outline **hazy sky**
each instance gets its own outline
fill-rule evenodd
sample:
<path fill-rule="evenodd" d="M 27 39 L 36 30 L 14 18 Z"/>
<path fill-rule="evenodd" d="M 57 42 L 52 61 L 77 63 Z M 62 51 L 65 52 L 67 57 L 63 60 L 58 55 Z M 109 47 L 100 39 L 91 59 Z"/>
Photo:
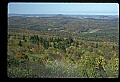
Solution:
<path fill-rule="evenodd" d="M 119 4 L 115 3 L 30 3 L 26 2 L 28 3 L 9 3 L 8 6 L 8 14 L 98 14 L 103 15 L 101 14 L 106 15 L 118 15 L 119 13 Z"/>

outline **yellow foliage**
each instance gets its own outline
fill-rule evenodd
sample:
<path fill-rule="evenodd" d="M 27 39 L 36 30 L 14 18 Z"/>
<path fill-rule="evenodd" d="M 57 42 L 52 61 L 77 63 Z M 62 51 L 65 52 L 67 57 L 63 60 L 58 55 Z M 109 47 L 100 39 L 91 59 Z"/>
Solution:
<path fill-rule="evenodd" d="M 19 50 L 17 53 L 16 51 L 16 56 L 17 58 L 21 58 L 22 56 L 22 54 Z"/>
<path fill-rule="evenodd" d="M 35 45 L 34 47 L 29 50 L 32 52 L 36 52 L 40 53 L 44 51 L 44 47 L 41 45 Z"/>
<path fill-rule="evenodd" d="M 104 65 L 105 63 L 105 59 L 101 56 L 99 56 L 99 57 L 95 59 L 96 66 L 97 66 L 98 68 L 99 64 Z"/>
<path fill-rule="evenodd" d="M 33 48 L 31 48 L 30 51 L 35 52 L 35 49 Z"/>

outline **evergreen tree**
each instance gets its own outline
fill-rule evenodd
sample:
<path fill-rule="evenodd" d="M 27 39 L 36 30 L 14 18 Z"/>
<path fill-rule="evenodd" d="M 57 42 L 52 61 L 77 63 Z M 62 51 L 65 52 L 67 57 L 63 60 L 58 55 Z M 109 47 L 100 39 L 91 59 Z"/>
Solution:
<path fill-rule="evenodd" d="M 18 44 L 20 47 L 23 45 L 23 42 L 20 40 Z"/>

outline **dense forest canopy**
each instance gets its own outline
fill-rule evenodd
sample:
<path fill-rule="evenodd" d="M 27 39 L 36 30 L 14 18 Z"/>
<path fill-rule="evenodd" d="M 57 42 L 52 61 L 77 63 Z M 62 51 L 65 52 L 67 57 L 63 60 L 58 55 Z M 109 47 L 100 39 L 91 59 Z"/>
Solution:
<path fill-rule="evenodd" d="M 17 77 L 27 78 L 31 77 L 32 78 L 37 77 L 42 78 L 40 77 L 51 78 L 69 78 L 73 77 L 82 78 L 117 78 L 119 73 L 119 25 L 119 21 L 117 16 L 99 16 L 95 15 L 95 16 L 74 15 L 70 16 L 59 14 L 57 15 L 52 15 L 48 16 L 44 15 L 37 16 L 27 15 L 19 15 L 21 16 L 10 15 L 8 18 L 8 46 L 7 63 L 8 77 L 14 78 Z"/>

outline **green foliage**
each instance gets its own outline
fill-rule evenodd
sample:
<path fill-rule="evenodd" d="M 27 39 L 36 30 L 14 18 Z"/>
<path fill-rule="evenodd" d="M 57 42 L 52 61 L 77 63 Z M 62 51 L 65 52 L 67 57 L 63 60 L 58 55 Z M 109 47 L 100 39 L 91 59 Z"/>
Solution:
<path fill-rule="evenodd" d="M 11 78 L 29 78 L 31 75 L 31 71 L 33 70 L 29 69 L 21 69 L 17 67 L 12 67 L 7 70 L 8 72 L 8 77 Z"/>
<path fill-rule="evenodd" d="M 116 25 L 117 21 L 115 20 L 109 20 L 89 19 L 81 19 L 73 18 L 49 17 L 30 18 L 18 17 L 10 17 L 9 20 L 8 39 L 8 43 L 7 47 L 8 47 L 7 67 L 7 71 L 8 77 L 13 78 L 45 78 L 77 78 L 118 78 L 119 72 L 119 50 L 118 39 L 119 41 L 118 34 L 118 29 L 114 29 L 118 26 L 112 24 L 113 21 Z M 109 29 L 107 27 L 108 25 Z"/>
<path fill-rule="evenodd" d="M 45 68 L 48 73 L 45 75 L 48 75 L 44 77 L 55 78 L 60 78 L 58 77 L 63 78 L 68 78 L 73 77 L 71 78 L 75 77 L 79 77 L 79 71 L 75 65 L 70 64 L 66 64 L 62 62 L 54 61 L 48 61 L 46 64 Z"/>
<path fill-rule="evenodd" d="M 118 78 L 119 72 L 119 58 L 116 58 L 112 59 L 109 61 L 108 62 L 105 66 L 106 67 L 104 67 L 106 71 L 110 78 Z"/>
<path fill-rule="evenodd" d="M 66 39 L 61 38 L 57 37 L 52 38 L 42 37 L 37 35 L 33 35 L 33 36 L 27 38 L 24 35 L 24 41 L 22 38 L 20 40 L 12 38 L 14 39 L 12 40 L 17 40 L 17 42 L 14 42 L 15 45 L 10 45 L 8 46 L 9 52 L 10 50 L 9 55 L 7 59 L 8 63 L 8 76 L 13 78 L 16 77 L 23 77 L 21 78 L 28 77 L 50 77 L 48 78 L 56 77 L 54 78 L 59 77 L 63 78 L 66 77 L 71 78 L 75 77 L 88 78 L 98 78 L 115 77 L 117 78 L 118 77 L 118 73 L 119 61 L 117 54 L 117 47 L 115 46 L 107 47 L 107 45 L 100 46 L 100 44 L 96 43 L 94 46 L 85 42 L 81 42 L 79 45 L 79 42 L 76 42 L 70 38 Z M 33 66 L 28 63 L 34 63 L 35 68 L 33 70 Z M 22 59 L 21 57 L 25 56 L 26 54 L 28 57 L 27 59 L 25 58 Z M 18 42 L 19 42 L 19 46 L 18 44 L 15 50 L 15 46 Z M 110 52 L 108 52 L 109 49 L 113 50 Z M 20 55 L 20 58 L 16 56 L 14 56 L 18 54 L 19 57 Z M 39 70 L 40 71 L 39 73 L 35 70 Z M 71 45 L 71 41 L 74 45 Z M 14 53 L 10 54 L 10 52 L 12 52 Z M 41 66 L 38 65 L 42 65 L 42 69 Z M 26 42 L 25 39 L 27 40 Z M 65 50 L 64 52 L 62 51 Z"/>

